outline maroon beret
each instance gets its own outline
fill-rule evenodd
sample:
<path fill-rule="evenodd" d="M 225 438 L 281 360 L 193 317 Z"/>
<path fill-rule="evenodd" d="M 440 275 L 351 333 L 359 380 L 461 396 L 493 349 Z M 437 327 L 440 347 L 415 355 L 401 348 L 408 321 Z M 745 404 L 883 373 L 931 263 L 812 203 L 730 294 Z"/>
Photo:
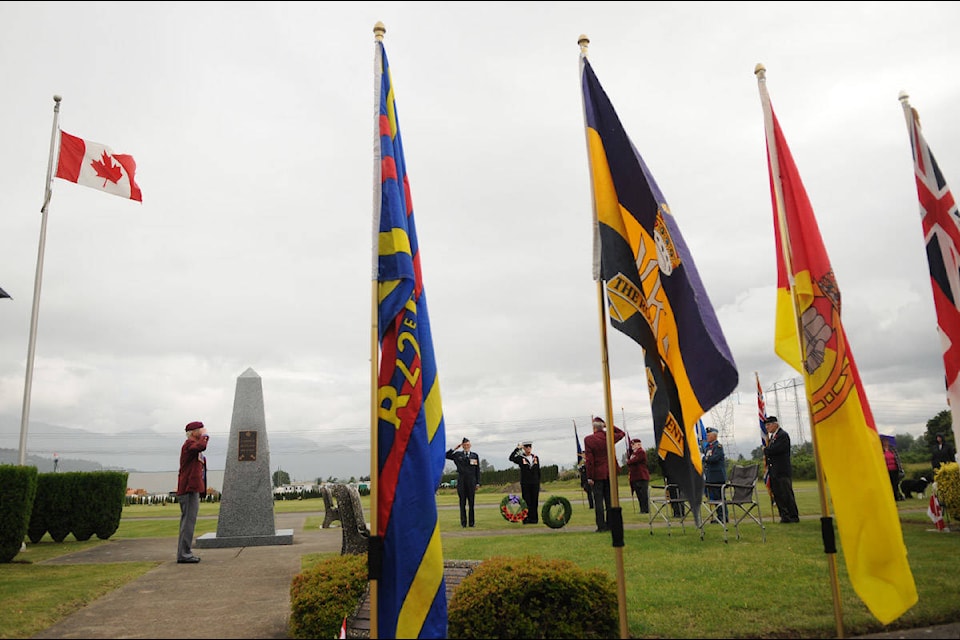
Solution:
<path fill-rule="evenodd" d="M 194 430 L 201 429 L 204 427 L 203 423 L 199 421 L 195 421 L 187 424 L 185 428 L 187 432 Z"/>

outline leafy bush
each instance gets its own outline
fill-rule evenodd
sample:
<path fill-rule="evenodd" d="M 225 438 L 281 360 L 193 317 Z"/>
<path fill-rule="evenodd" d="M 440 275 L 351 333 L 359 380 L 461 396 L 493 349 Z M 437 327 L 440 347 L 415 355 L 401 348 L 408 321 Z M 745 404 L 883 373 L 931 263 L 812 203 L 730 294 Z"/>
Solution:
<path fill-rule="evenodd" d="M 10 562 L 19 553 L 27 531 L 37 486 L 37 468 L 17 465 L 0 465 L 0 563 Z"/>
<path fill-rule="evenodd" d="M 616 588 L 614 580 L 600 569 L 585 570 L 568 560 L 548 560 L 535 556 L 520 558 L 498 556 L 486 560 L 460 583 L 448 606 L 448 633 L 450 638 L 611 638 L 619 635 Z"/>
<path fill-rule="evenodd" d="M 338 638 L 344 617 L 353 615 L 366 591 L 368 583 L 367 554 L 348 554 L 328 558 L 296 575 L 291 583 L 290 598 L 291 602 L 290 633 L 293 638 Z"/>
<path fill-rule="evenodd" d="M 937 471 L 934 477 L 937 487 L 937 494 L 943 505 L 952 519 L 956 522 L 960 522 L 960 465 L 955 462 L 942 464 Z"/>

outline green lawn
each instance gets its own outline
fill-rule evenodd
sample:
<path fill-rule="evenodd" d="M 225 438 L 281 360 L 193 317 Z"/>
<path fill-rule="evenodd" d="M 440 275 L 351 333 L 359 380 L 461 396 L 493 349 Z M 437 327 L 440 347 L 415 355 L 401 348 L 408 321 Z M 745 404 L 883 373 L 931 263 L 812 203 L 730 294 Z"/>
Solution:
<path fill-rule="evenodd" d="M 619 491 L 626 532 L 622 553 L 628 627 L 633 637 L 791 637 L 800 638 L 835 637 L 836 631 L 829 570 L 820 537 L 819 498 L 815 481 L 794 483 L 801 516 L 813 516 L 796 525 L 780 525 L 771 518 L 769 498 L 762 494 L 760 501 L 767 536 L 764 544 L 757 524 L 744 525 L 739 542 L 731 531 L 730 542 L 724 545 L 720 526 L 710 525 L 703 541 L 695 528 L 649 531 L 648 516 L 640 514 L 623 483 Z M 496 555 L 570 559 L 585 567 L 598 567 L 617 577 L 617 556 L 608 534 L 593 533 L 594 515 L 576 481 L 548 483 L 541 492 L 541 506 L 551 494 L 568 497 L 574 509 L 569 525 L 560 529 L 526 527 L 503 520 L 497 508 L 508 487 L 483 487 L 477 497 L 476 526 L 469 536 L 461 535 L 456 490 L 441 490 L 437 495 L 445 558 L 481 560 Z M 0 567 L 0 638 L 28 638 L 87 603 L 152 569 L 154 563 L 119 563 L 92 567 L 39 565 L 40 560 L 104 543 L 95 539 L 79 543 L 70 536 L 61 544 L 47 538 Z M 897 502 L 909 559 L 920 601 L 890 627 L 883 627 L 866 609 L 850 586 L 840 550 L 837 563 L 844 631 L 849 636 L 960 620 L 960 600 L 957 596 L 956 576 L 960 574 L 960 535 L 934 533 L 923 500 Z M 179 519 L 177 505 L 125 507 L 116 538 L 176 537 Z M 322 499 L 276 501 L 275 513 L 306 512 L 305 527 L 319 527 L 323 519 Z M 202 503 L 196 535 L 216 530 L 218 504 Z M 317 559 L 304 557 L 305 567 Z M 361 499 L 368 509 L 368 496 Z"/>

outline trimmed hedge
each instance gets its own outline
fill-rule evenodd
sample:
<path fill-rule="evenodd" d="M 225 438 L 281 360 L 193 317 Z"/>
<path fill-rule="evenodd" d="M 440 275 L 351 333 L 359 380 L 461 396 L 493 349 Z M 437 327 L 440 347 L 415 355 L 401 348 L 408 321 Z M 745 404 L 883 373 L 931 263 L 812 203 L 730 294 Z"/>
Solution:
<path fill-rule="evenodd" d="M 7 563 L 14 559 L 19 553 L 26 534 L 37 489 L 37 470 L 35 466 L 0 465 L 0 563 Z"/>
<path fill-rule="evenodd" d="M 353 615 L 368 586 L 367 553 L 342 555 L 328 558 L 296 575 L 292 581 L 290 590 L 291 612 L 289 625 L 291 638 L 338 638 L 344 617 Z"/>
<path fill-rule="evenodd" d="M 486 560 L 461 582 L 448 604 L 448 634 L 450 638 L 565 638 L 598 639 L 619 637 L 618 607 L 615 580 L 599 569 L 585 570 L 568 560 L 548 560 L 535 556 L 520 558 L 498 556 Z"/>
<path fill-rule="evenodd" d="M 44 473 L 38 475 L 37 491 L 26 535 L 33 544 L 39 543 L 47 532 L 55 542 L 63 542 L 71 532 L 78 541 L 87 540 L 95 534 L 101 539 L 107 539 L 115 533 L 119 525 L 126 492 L 128 473 L 124 471 L 87 472 Z"/>

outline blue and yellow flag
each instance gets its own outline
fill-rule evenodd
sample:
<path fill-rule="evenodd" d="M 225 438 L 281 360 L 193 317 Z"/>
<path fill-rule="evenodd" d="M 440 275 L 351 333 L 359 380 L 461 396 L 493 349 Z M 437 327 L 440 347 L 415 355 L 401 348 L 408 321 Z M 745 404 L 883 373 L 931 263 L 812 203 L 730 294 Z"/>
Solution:
<path fill-rule="evenodd" d="M 703 414 L 735 390 L 739 375 L 723 334 L 687 246 L 661 192 L 629 138 L 586 57 L 580 55 L 584 109 L 595 211 L 594 278 L 604 280 L 610 324 L 637 342 L 643 349 L 657 447 L 662 469 L 671 482 L 680 485 L 697 515 L 703 490 L 702 465 L 694 426 Z"/>
<path fill-rule="evenodd" d="M 375 57 L 376 127 L 380 198 L 374 221 L 377 240 L 375 245 L 379 336 L 381 356 L 378 379 L 378 434 L 377 535 L 383 542 L 381 575 L 378 585 L 378 638 L 445 638 L 447 634 L 447 610 L 443 560 L 435 492 L 440 483 L 445 460 L 445 428 L 425 294 L 421 275 L 419 251 L 390 69 L 382 42 L 377 40 Z"/>

